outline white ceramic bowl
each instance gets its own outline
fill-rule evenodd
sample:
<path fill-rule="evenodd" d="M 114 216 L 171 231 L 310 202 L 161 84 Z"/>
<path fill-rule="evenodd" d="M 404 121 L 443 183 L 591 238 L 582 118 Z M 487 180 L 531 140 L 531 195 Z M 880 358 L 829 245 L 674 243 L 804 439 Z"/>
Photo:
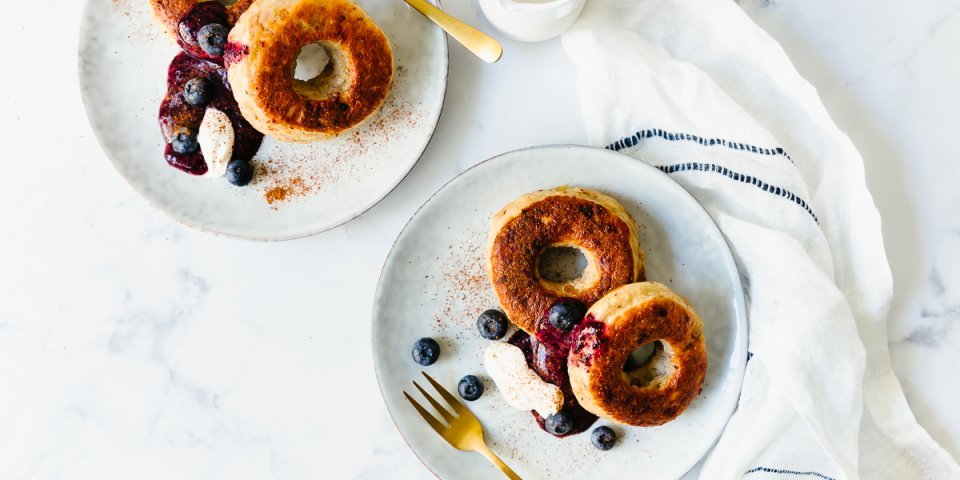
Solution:
<path fill-rule="evenodd" d="M 512 39 L 528 42 L 535 42 L 547 40 L 561 34 L 568 29 L 579 16 L 587 0 L 479 0 L 479 4 L 484 15 L 493 26 Z"/>

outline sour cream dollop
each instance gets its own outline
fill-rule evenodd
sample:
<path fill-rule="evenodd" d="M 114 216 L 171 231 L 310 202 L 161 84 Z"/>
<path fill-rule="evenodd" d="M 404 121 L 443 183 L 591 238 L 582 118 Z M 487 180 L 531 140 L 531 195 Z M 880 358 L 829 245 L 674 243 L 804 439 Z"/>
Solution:
<path fill-rule="evenodd" d="M 208 167 L 205 177 L 216 178 L 224 176 L 232 155 L 235 138 L 235 133 L 229 117 L 223 112 L 214 108 L 207 108 L 197 134 L 197 139 L 201 152 Z"/>
<path fill-rule="evenodd" d="M 560 411 L 564 399 L 563 394 L 559 387 L 544 381 L 532 370 L 528 367 L 522 350 L 511 344 L 503 342 L 497 342 L 489 345 L 484 352 L 484 366 L 509 405 L 516 409 L 525 411 L 536 410 L 539 415 L 545 418 Z"/>

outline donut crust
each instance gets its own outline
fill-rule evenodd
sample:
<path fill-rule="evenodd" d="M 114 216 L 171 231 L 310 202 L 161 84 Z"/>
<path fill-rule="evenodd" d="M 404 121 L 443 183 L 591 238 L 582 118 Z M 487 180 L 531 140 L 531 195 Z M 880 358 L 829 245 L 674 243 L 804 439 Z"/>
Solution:
<path fill-rule="evenodd" d="M 554 189 L 537 191 L 522 196 L 505 207 L 493 217 L 487 248 L 488 275 L 503 309 L 512 322 L 530 334 L 534 334 L 539 319 L 558 297 L 576 298 L 589 306 L 613 289 L 644 277 L 643 258 L 637 225 L 621 204 L 611 197 L 593 190 L 571 187 L 559 187 Z M 588 264 L 581 278 L 573 282 L 559 284 L 540 278 L 537 261 L 545 249 L 559 246 L 578 247 L 587 258 Z"/>
<path fill-rule="evenodd" d="M 393 82 L 393 56 L 390 44 L 385 35 L 360 7 L 348 0 L 256 0 L 230 31 L 225 59 L 231 85 L 243 116 L 258 130 L 281 141 L 305 143 L 333 138 L 362 123 L 376 112 L 386 99 Z M 301 47 L 317 42 L 327 50 L 332 62 L 319 77 L 308 81 L 294 80 L 293 74 Z"/>
<path fill-rule="evenodd" d="M 585 409 L 598 416 L 619 423 L 636 426 L 655 426 L 671 421 L 683 412 L 701 391 L 707 368 L 707 354 L 701 319 L 686 300 L 662 284 L 651 282 L 641 282 L 623 286 L 609 293 L 590 308 L 583 323 L 579 326 L 568 357 L 568 372 L 574 394 Z M 629 372 L 623 370 L 630 353 L 639 345 L 659 340 L 660 344 L 648 362 Z"/>

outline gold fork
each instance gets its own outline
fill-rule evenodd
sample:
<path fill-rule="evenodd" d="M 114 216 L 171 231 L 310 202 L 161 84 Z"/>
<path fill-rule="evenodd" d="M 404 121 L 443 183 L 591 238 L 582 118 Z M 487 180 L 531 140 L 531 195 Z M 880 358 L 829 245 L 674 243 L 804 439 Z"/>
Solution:
<path fill-rule="evenodd" d="M 495 39 L 471 26 L 464 23 L 424 0 L 405 0 L 405 2 L 436 24 L 443 30 L 480 58 L 489 63 L 497 62 L 501 57 L 503 52 L 502 47 Z"/>
<path fill-rule="evenodd" d="M 452 446 L 463 451 L 472 451 L 480 453 L 496 466 L 509 478 L 515 480 L 522 479 L 486 446 L 484 439 L 482 427 L 477 418 L 456 398 L 425 372 L 421 372 L 456 414 L 452 413 L 414 381 L 414 385 L 433 407 L 444 419 L 448 425 L 444 425 L 417 402 L 405 391 L 403 391 L 405 397 L 433 429 Z"/>

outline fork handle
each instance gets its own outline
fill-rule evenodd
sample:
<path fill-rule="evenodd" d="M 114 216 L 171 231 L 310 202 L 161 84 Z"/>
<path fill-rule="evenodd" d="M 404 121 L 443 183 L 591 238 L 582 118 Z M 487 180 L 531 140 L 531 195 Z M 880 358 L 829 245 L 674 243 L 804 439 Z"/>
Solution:
<path fill-rule="evenodd" d="M 436 24 L 448 34 L 454 38 L 470 51 L 488 63 L 493 63 L 498 61 L 502 55 L 502 47 L 495 39 L 451 16 L 424 0 L 405 0 L 409 5 Z"/>
<path fill-rule="evenodd" d="M 518 475 L 484 444 L 482 443 L 476 447 L 476 451 L 484 456 L 492 463 L 496 466 L 511 480 L 522 480 L 520 476 Z"/>

